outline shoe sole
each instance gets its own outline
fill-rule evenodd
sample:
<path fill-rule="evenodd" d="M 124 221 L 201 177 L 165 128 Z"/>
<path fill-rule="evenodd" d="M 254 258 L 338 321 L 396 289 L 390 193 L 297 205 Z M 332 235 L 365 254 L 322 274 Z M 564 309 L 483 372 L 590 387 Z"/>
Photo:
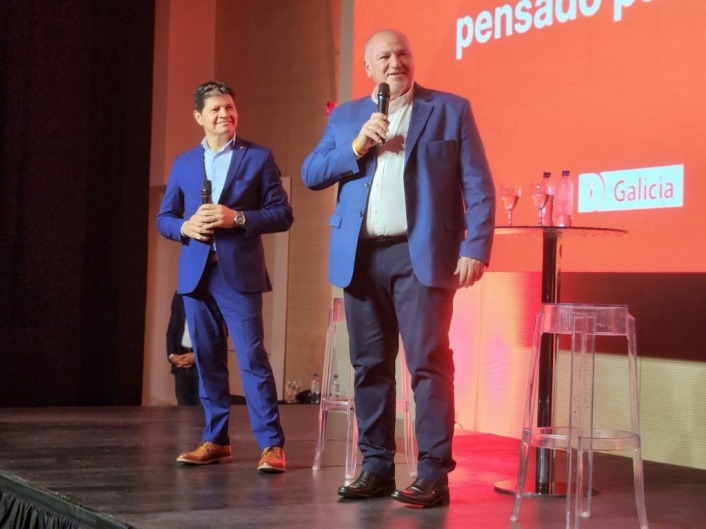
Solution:
<path fill-rule="evenodd" d="M 391 497 L 395 500 L 404 504 L 416 507 L 424 508 L 428 508 L 440 506 L 444 506 L 449 505 L 450 501 L 450 495 L 441 496 L 431 503 L 425 503 L 416 501 L 406 496 L 399 494 L 400 493 L 395 494 L 393 493 Z"/>
<path fill-rule="evenodd" d="M 232 462 L 233 460 L 232 456 L 225 456 L 227 457 L 216 458 L 211 460 L 205 461 L 198 461 L 190 460 L 185 458 L 177 457 L 176 461 L 183 464 L 192 465 L 206 465 L 219 463 L 223 462 L 224 463 Z"/>
<path fill-rule="evenodd" d="M 348 499 L 362 500 L 366 499 L 370 499 L 380 497 L 388 497 L 394 492 L 396 488 L 396 484 L 391 484 L 391 485 L 382 487 L 376 491 L 372 494 L 360 494 L 353 491 L 338 491 L 339 496 Z"/>
<path fill-rule="evenodd" d="M 258 467 L 258 471 L 262 473 L 274 474 L 283 473 L 285 472 L 285 468 L 281 468 L 275 467 L 268 465 L 262 465 Z"/>

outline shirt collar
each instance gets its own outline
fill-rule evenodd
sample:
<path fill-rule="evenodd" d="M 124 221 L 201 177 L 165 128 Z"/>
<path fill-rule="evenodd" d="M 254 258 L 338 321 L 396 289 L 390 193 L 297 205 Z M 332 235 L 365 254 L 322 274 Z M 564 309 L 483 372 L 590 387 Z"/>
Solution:
<path fill-rule="evenodd" d="M 214 151 L 209 147 L 205 136 L 202 140 L 201 145 L 204 150 L 208 150 L 217 154 L 224 151 L 229 150 L 233 150 L 235 143 L 237 134 L 234 134 L 232 138 L 217 151 Z"/>
<path fill-rule="evenodd" d="M 388 114 L 391 114 L 397 111 L 403 107 L 411 103 L 414 95 L 414 90 L 415 84 L 413 83 L 409 90 L 404 94 L 394 100 L 390 102 L 390 105 L 388 110 Z M 378 86 L 375 86 L 371 96 L 372 101 L 377 105 Z"/>

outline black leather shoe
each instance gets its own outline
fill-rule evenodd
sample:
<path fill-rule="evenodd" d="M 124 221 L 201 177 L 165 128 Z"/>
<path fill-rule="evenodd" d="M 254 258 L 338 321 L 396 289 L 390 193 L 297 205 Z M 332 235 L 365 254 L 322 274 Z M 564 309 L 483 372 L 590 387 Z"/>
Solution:
<path fill-rule="evenodd" d="M 368 471 L 362 471 L 359 477 L 349 485 L 343 486 L 338 489 L 338 494 L 344 498 L 355 499 L 367 499 L 382 496 L 388 496 L 396 489 L 395 477 L 376 474 Z"/>
<path fill-rule="evenodd" d="M 403 490 L 397 490 L 392 493 L 391 497 L 400 502 L 411 505 L 423 507 L 423 508 L 449 504 L 450 498 L 448 484 L 445 482 L 434 481 L 418 478 L 407 488 Z"/>

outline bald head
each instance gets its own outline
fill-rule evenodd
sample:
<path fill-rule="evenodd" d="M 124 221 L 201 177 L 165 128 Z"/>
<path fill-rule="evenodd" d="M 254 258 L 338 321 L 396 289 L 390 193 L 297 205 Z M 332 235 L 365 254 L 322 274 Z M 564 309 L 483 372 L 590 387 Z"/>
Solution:
<path fill-rule="evenodd" d="M 384 82 L 390 85 L 391 98 L 393 100 L 407 92 L 411 87 L 414 81 L 414 63 L 410 44 L 406 36 L 397 30 L 385 29 L 376 32 L 368 38 L 365 48 L 365 66 L 367 75 L 377 85 Z"/>

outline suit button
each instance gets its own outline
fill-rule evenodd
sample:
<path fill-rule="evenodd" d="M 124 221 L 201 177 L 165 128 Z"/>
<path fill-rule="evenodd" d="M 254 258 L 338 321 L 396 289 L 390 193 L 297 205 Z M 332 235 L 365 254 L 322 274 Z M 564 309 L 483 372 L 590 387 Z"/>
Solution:
<path fill-rule="evenodd" d="M 359 214 L 360 217 L 363 217 L 364 215 L 364 211 L 360 211 Z"/>
<path fill-rule="evenodd" d="M 365 187 L 370 187 L 371 183 L 369 182 L 365 182 Z"/>

